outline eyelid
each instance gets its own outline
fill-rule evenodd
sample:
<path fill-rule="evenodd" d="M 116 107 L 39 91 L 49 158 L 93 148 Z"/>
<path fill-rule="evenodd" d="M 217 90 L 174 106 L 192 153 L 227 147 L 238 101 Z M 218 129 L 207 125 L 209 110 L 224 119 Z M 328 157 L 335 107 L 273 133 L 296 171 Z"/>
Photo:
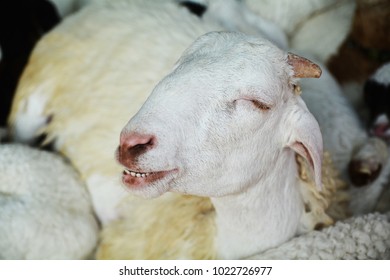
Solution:
<path fill-rule="evenodd" d="M 265 103 L 258 100 L 247 100 L 250 101 L 254 104 L 254 106 L 263 111 L 267 111 L 271 109 L 271 105 Z"/>

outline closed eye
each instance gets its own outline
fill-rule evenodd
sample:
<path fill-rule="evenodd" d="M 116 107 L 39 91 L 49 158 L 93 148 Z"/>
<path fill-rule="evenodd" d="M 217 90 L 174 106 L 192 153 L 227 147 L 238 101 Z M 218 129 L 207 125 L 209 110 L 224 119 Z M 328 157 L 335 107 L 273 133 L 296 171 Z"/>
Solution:
<path fill-rule="evenodd" d="M 267 111 L 271 109 L 271 106 L 257 100 L 250 100 L 256 108 L 257 108 L 263 111 Z"/>

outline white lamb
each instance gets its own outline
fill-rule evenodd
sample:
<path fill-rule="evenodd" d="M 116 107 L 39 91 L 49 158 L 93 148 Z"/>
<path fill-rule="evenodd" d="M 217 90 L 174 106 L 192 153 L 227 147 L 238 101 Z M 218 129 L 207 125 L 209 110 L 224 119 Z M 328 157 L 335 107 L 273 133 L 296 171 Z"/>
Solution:
<path fill-rule="evenodd" d="M 19 85 L 13 105 L 13 111 L 10 117 L 10 126 L 15 141 L 28 142 L 44 129 L 48 136 L 48 141 L 55 140 L 56 147 L 69 158 L 86 181 L 91 194 L 95 210 L 100 220 L 104 223 L 116 217 L 115 208 L 117 203 L 126 193 L 115 177 L 120 167 L 112 160 L 112 151 L 117 147 L 117 139 L 113 135 L 118 135 L 129 114 L 137 111 L 160 78 L 164 76 L 175 62 L 179 54 L 199 36 L 209 31 L 224 29 L 221 25 L 200 19 L 174 1 L 135 1 L 123 0 L 114 2 L 96 3 L 67 18 L 40 42 L 34 52 Z M 130 103 L 134 108 L 128 108 Z"/>
<path fill-rule="evenodd" d="M 106 164 L 112 160 L 112 151 L 116 145 L 116 139 L 111 135 L 117 135 L 126 119 L 126 114 L 134 114 L 139 108 L 160 78 L 165 75 L 180 53 L 198 36 L 212 30 L 220 30 L 223 26 L 199 18 L 189 13 L 172 1 L 129 1 L 123 0 L 91 5 L 80 12 L 68 18 L 39 43 L 32 56 L 31 61 L 21 80 L 10 118 L 11 127 L 15 139 L 23 142 L 30 141 L 42 127 L 48 135 L 48 141 L 55 140 L 58 149 L 66 155 L 80 172 L 86 181 L 93 199 L 95 210 L 103 223 L 115 217 L 115 205 L 126 194 L 113 177 L 119 168 L 114 163 Z M 343 155 L 342 162 L 337 163 L 345 175 L 352 151 L 356 148 L 347 141 L 359 134 L 357 121 L 346 115 L 344 123 L 346 128 L 355 132 L 350 136 L 342 129 L 336 130 L 341 133 L 332 134 L 344 140 L 339 144 L 338 138 L 330 144 L 325 140 L 325 146 L 334 147 L 332 154 L 337 157 L 338 151 Z M 321 116 L 323 108 L 312 108 L 324 130 L 332 131 L 333 122 L 328 122 L 329 115 Z M 342 111 L 349 114 L 351 110 L 341 97 L 336 97 L 337 102 L 330 100 L 336 106 L 331 108 L 335 113 Z M 314 98 L 321 98 L 324 90 L 327 98 L 333 98 L 333 95 L 326 91 L 328 77 Z M 317 101 L 309 102 L 309 106 L 316 106 Z M 310 98 L 309 94 L 304 94 L 304 98 Z M 53 119 L 46 125 L 51 115 Z M 114 112 L 110 108 L 116 108 Z"/>
<path fill-rule="evenodd" d="M 301 226 L 305 208 L 299 189 L 303 182 L 298 178 L 294 152 L 301 154 L 310 164 L 317 186 L 320 185 L 321 138 L 317 122 L 309 112 L 294 88 L 296 77 L 303 77 L 298 65 L 304 65 L 308 62 L 272 47 L 268 42 L 236 33 L 210 33 L 201 37 L 186 51 L 173 70 L 156 87 L 140 110 L 123 129 L 117 154 L 118 161 L 124 166 L 123 181 L 132 193 L 149 199 L 171 192 L 188 195 L 210 197 L 211 205 L 203 198 L 179 198 L 175 195 L 162 196 L 161 200 L 148 202 L 134 200 L 128 201 L 122 210 L 123 218 L 105 228 L 98 258 L 187 258 L 192 257 L 233 259 L 247 257 L 254 253 L 278 246 L 304 230 Z M 360 247 L 349 249 L 341 243 L 335 242 L 342 250 L 325 252 L 320 243 L 314 245 L 321 253 L 318 257 L 339 258 L 357 258 L 365 256 Z M 376 237 L 382 242 L 388 238 L 390 224 L 386 221 L 378 221 L 384 229 L 378 231 Z M 343 231 L 338 226 L 329 230 L 329 237 L 342 235 Z M 385 250 L 381 246 L 374 257 L 383 257 Z M 307 252 L 291 241 L 297 253 Z M 373 246 L 374 239 L 366 241 L 365 246 Z M 314 238 L 307 236 L 308 246 Z M 307 73 L 317 70 L 310 67 Z"/>
<path fill-rule="evenodd" d="M 1 144 L 0 150 L 0 259 L 80 259 L 91 258 L 98 239 L 98 225 L 91 206 L 90 198 L 77 173 L 58 155 L 15 144 Z"/>
<path fill-rule="evenodd" d="M 104 224 L 117 217 L 116 205 L 126 194 L 117 177 L 121 167 L 113 161 L 112 152 L 118 144 L 117 137 L 129 115 L 134 115 L 160 79 L 168 73 L 178 56 L 196 37 L 209 31 L 221 29 L 221 26 L 203 21 L 179 8 L 174 2 L 117 1 L 98 5 L 92 5 L 67 19 L 39 43 L 21 80 L 14 103 L 10 121 L 14 136 L 20 140 L 29 140 L 36 131 L 48 134 L 47 141 L 54 141 L 57 148 L 68 157 L 79 171 L 89 188 L 97 215 Z M 297 206 L 291 206 L 297 212 L 292 216 L 290 232 L 285 232 L 286 236 L 279 236 L 280 240 L 295 234 L 298 226 L 295 222 L 299 219 L 302 203 Z M 316 183 L 319 183 L 319 162 L 317 157 Z M 296 200 L 301 200 L 296 191 L 289 188 Z M 289 170 L 289 176 L 296 176 L 296 170 Z M 237 72 L 238 81 L 245 77 Z M 237 252 L 237 257 L 250 254 Z M 284 53 L 275 48 L 276 53 Z M 277 238 L 268 245 L 275 244 Z M 283 83 L 275 86 L 285 87 Z M 32 130 L 30 124 L 36 125 Z M 243 103 L 244 108 L 250 106 Z M 259 244 L 257 249 L 262 250 Z M 293 164 L 290 157 L 288 161 Z"/>

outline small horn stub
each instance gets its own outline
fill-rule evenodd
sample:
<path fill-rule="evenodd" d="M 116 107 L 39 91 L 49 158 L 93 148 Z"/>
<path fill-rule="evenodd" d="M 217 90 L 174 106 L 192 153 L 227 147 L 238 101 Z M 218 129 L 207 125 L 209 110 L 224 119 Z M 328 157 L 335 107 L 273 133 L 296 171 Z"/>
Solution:
<path fill-rule="evenodd" d="M 293 77 L 298 78 L 318 78 L 321 76 L 322 72 L 321 68 L 318 65 L 307 59 L 292 53 L 288 53 L 288 64 L 292 66 L 293 67 L 294 75 Z"/>

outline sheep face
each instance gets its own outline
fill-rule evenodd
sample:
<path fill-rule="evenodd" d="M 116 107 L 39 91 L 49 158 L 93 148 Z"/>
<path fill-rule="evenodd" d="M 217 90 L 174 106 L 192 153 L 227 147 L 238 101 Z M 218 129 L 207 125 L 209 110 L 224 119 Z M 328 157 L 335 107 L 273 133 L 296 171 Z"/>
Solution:
<path fill-rule="evenodd" d="M 118 161 L 125 167 L 123 174 L 123 182 L 134 194 L 149 198 L 158 196 L 168 191 L 204 196 L 217 197 L 242 192 L 269 176 L 277 165 L 285 165 L 294 164 L 294 150 L 304 156 L 312 165 L 317 182 L 320 182 L 322 145 L 322 140 L 318 124 L 307 108 L 299 95 L 294 94 L 294 84 L 293 71 L 287 62 L 287 55 L 266 41 L 228 32 L 213 32 L 200 37 L 183 55 L 172 72 L 159 83 L 141 109 L 123 129 L 117 154 Z"/>

